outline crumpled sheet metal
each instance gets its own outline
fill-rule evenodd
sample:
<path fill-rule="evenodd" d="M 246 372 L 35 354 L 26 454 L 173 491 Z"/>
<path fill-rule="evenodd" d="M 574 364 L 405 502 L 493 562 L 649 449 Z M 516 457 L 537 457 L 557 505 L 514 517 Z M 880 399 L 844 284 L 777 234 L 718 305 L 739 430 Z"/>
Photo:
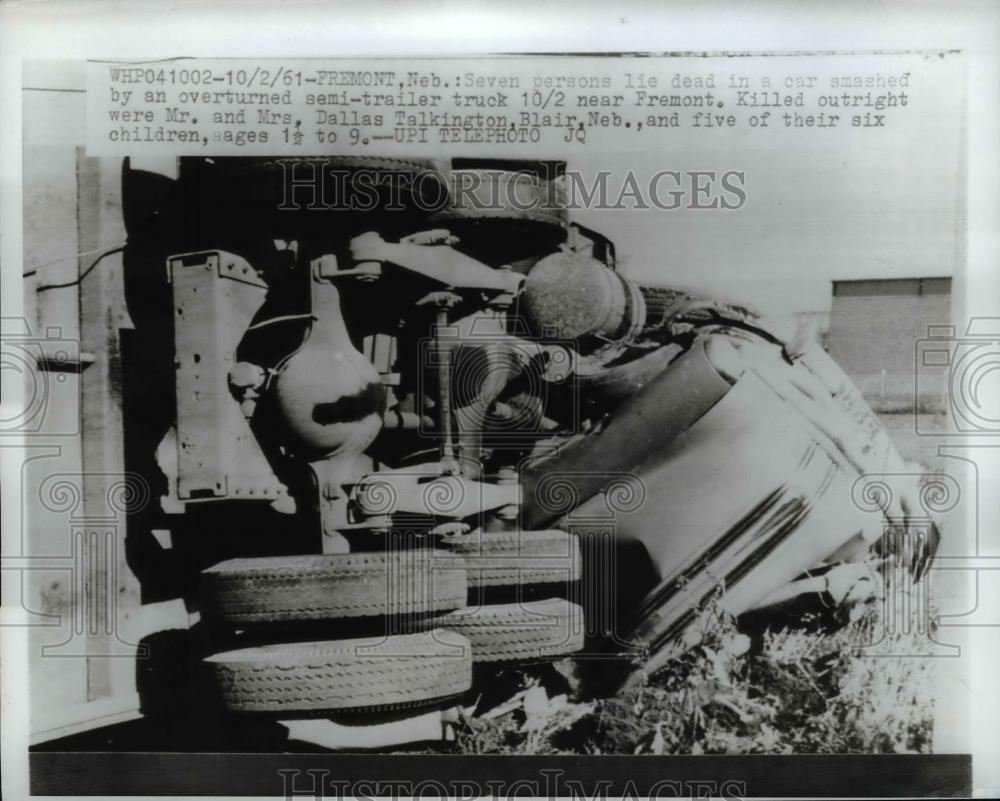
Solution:
<path fill-rule="evenodd" d="M 598 430 L 571 439 L 562 449 L 525 468 L 526 516 L 533 524 L 547 522 L 544 489 L 564 476 L 581 502 L 562 512 L 562 522 L 572 528 L 573 520 L 605 520 L 614 537 L 631 556 L 610 566 L 590 565 L 590 573 L 611 570 L 612 576 L 585 576 L 589 586 L 601 586 L 616 596 L 597 601 L 613 607 L 624 641 L 646 647 L 651 656 L 648 671 L 667 659 L 702 606 L 723 587 L 722 608 L 738 615 L 861 537 L 868 543 L 877 541 L 894 512 L 906 515 L 906 491 L 899 509 L 880 515 L 857 503 L 852 491 L 862 475 L 910 472 L 880 423 L 837 365 L 817 347 L 805 349 L 792 361 L 778 342 L 764 340 L 743 329 L 712 325 L 690 350 L 616 409 Z M 723 380 L 705 355 L 705 340 L 722 335 L 737 348 L 746 369 L 733 386 Z M 641 500 L 609 514 L 606 489 L 625 474 L 635 485 L 630 493 Z M 636 564 L 636 552 L 648 563 Z"/>
<path fill-rule="evenodd" d="M 640 539 L 658 571 L 660 582 L 624 623 L 625 637 L 657 653 L 679 637 L 720 586 L 726 588 L 719 605 L 734 615 L 745 611 L 806 570 L 817 565 L 858 534 L 881 530 L 881 520 L 853 504 L 851 492 L 856 476 L 852 468 L 815 437 L 812 429 L 751 372 L 699 421 L 662 451 L 660 464 L 642 475 L 649 488 L 645 505 L 634 513 L 617 515 L 616 535 Z M 656 669 L 655 657 L 646 668 Z"/>

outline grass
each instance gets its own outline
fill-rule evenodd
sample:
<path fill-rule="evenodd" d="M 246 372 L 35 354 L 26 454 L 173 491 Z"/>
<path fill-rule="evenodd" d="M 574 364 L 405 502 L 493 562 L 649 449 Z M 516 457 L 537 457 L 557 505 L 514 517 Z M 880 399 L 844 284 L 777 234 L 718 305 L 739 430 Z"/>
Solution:
<path fill-rule="evenodd" d="M 567 693 L 551 695 L 541 683 L 530 681 L 512 701 L 483 716 L 465 718 L 458 734 L 457 749 L 465 753 L 536 754 L 659 754 L 928 753 L 931 748 L 933 705 L 932 660 L 917 658 L 880 658 L 857 655 L 858 646 L 868 642 L 879 623 L 876 604 L 856 608 L 847 626 L 828 634 L 797 629 L 764 632 L 753 645 L 732 619 L 715 612 L 703 642 L 641 685 L 607 699 L 584 701 Z"/>

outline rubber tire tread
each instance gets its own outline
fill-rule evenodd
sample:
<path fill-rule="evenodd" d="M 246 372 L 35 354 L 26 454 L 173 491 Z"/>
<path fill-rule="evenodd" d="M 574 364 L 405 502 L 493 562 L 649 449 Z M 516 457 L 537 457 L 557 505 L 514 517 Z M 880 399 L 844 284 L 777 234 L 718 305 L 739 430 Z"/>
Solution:
<path fill-rule="evenodd" d="M 326 620 L 391 615 L 426 614 L 459 608 L 466 603 L 467 583 L 462 561 L 452 554 L 426 550 L 231 559 L 202 571 L 201 580 L 202 614 L 211 622 L 235 625 Z M 439 558 L 448 569 L 436 569 Z"/>
<path fill-rule="evenodd" d="M 460 695 L 470 688 L 472 679 L 471 646 L 467 638 L 454 632 L 437 629 L 423 633 L 309 643 L 295 643 L 261 646 L 220 653 L 206 658 L 205 666 L 224 706 L 231 711 L 284 714 L 320 714 L 328 712 L 350 712 L 420 707 Z"/>
<path fill-rule="evenodd" d="M 535 530 L 516 532 L 477 532 L 452 538 L 446 545 L 453 553 L 462 556 L 470 589 L 504 587 L 530 586 L 579 580 L 581 573 L 581 555 L 577 537 L 561 530 Z"/>
<path fill-rule="evenodd" d="M 473 663 L 489 662 L 532 661 L 544 659 L 555 659 L 581 650 L 584 643 L 583 608 L 568 601 L 556 598 L 541 601 L 483 606 L 458 610 L 435 618 L 433 625 L 459 633 L 468 638 L 472 646 Z"/>

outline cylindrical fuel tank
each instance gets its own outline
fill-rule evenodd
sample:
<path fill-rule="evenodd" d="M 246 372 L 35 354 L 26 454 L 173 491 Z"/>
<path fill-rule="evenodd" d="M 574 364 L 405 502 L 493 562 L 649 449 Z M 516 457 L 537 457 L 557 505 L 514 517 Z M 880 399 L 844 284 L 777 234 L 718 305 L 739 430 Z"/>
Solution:
<path fill-rule="evenodd" d="M 560 251 L 545 257 L 532 267 L 525 281 L 521 307 L 534 332 L 540 336 L 563 339 L 582 340 L 598 338 L 618 339 L 628 332 L 630 318 L 634 316 L 634 299 L 630 298 L 630 287 L 621 276 L 593 258 L 580 253 Z"/>
<path fill-rule="evenodd" d="M 576 340 L 582 350 L 611 341 L 626 344 L 661 330 L 667 321 L 691 299 L 690 294 L 680 289 L 635 282 L 584 252 L 559 251 L 541 259 L 530 270 L 525 281 L 521 307 L 534 333 L 538 336 Z"/>

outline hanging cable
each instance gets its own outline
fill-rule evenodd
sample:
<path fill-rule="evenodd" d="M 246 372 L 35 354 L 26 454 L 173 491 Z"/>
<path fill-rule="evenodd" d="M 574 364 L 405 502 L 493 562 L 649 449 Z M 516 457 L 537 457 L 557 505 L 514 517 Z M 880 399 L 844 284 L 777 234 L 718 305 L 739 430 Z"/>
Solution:
<path fill-rule="evenodd" d="M 36 288 L 35 292 L 40 292 L 52 289 L 66 288 L 79 285 L 102 260 L 108 256 L 124 251 L 125 246 L 123 245 L 104 252 L 95 260 L 80 274 L 78 278 L 72 281 L 62 283 L 42 285 Z M 24 273 L 25 277 L 33 273 Z"/>
<path fill-rule="evenodd" d="M 36 274 L 45 267 L 66 261 L 75 260 L 87 256 L 102 253 L 105 248 L 97 248 L 92 250 L 80 252 L 70 256 L 66 256 L 58 258 L 39 264 L 35 265 L 28 270 L 22 273 L 23 278 L 31 277 Z M 126 243 L 122 243 L 119 247 L 124 247 Z"/>
<path fill-rule="evenodd" d="M 247 331 L 251 331 L 260 329 L 277 323 L 291 321 L 308 319 L 312 321 L 316 319 L 314 315 L 310 313 L 285 315 L 266 319 L 248 326 Z"/>

